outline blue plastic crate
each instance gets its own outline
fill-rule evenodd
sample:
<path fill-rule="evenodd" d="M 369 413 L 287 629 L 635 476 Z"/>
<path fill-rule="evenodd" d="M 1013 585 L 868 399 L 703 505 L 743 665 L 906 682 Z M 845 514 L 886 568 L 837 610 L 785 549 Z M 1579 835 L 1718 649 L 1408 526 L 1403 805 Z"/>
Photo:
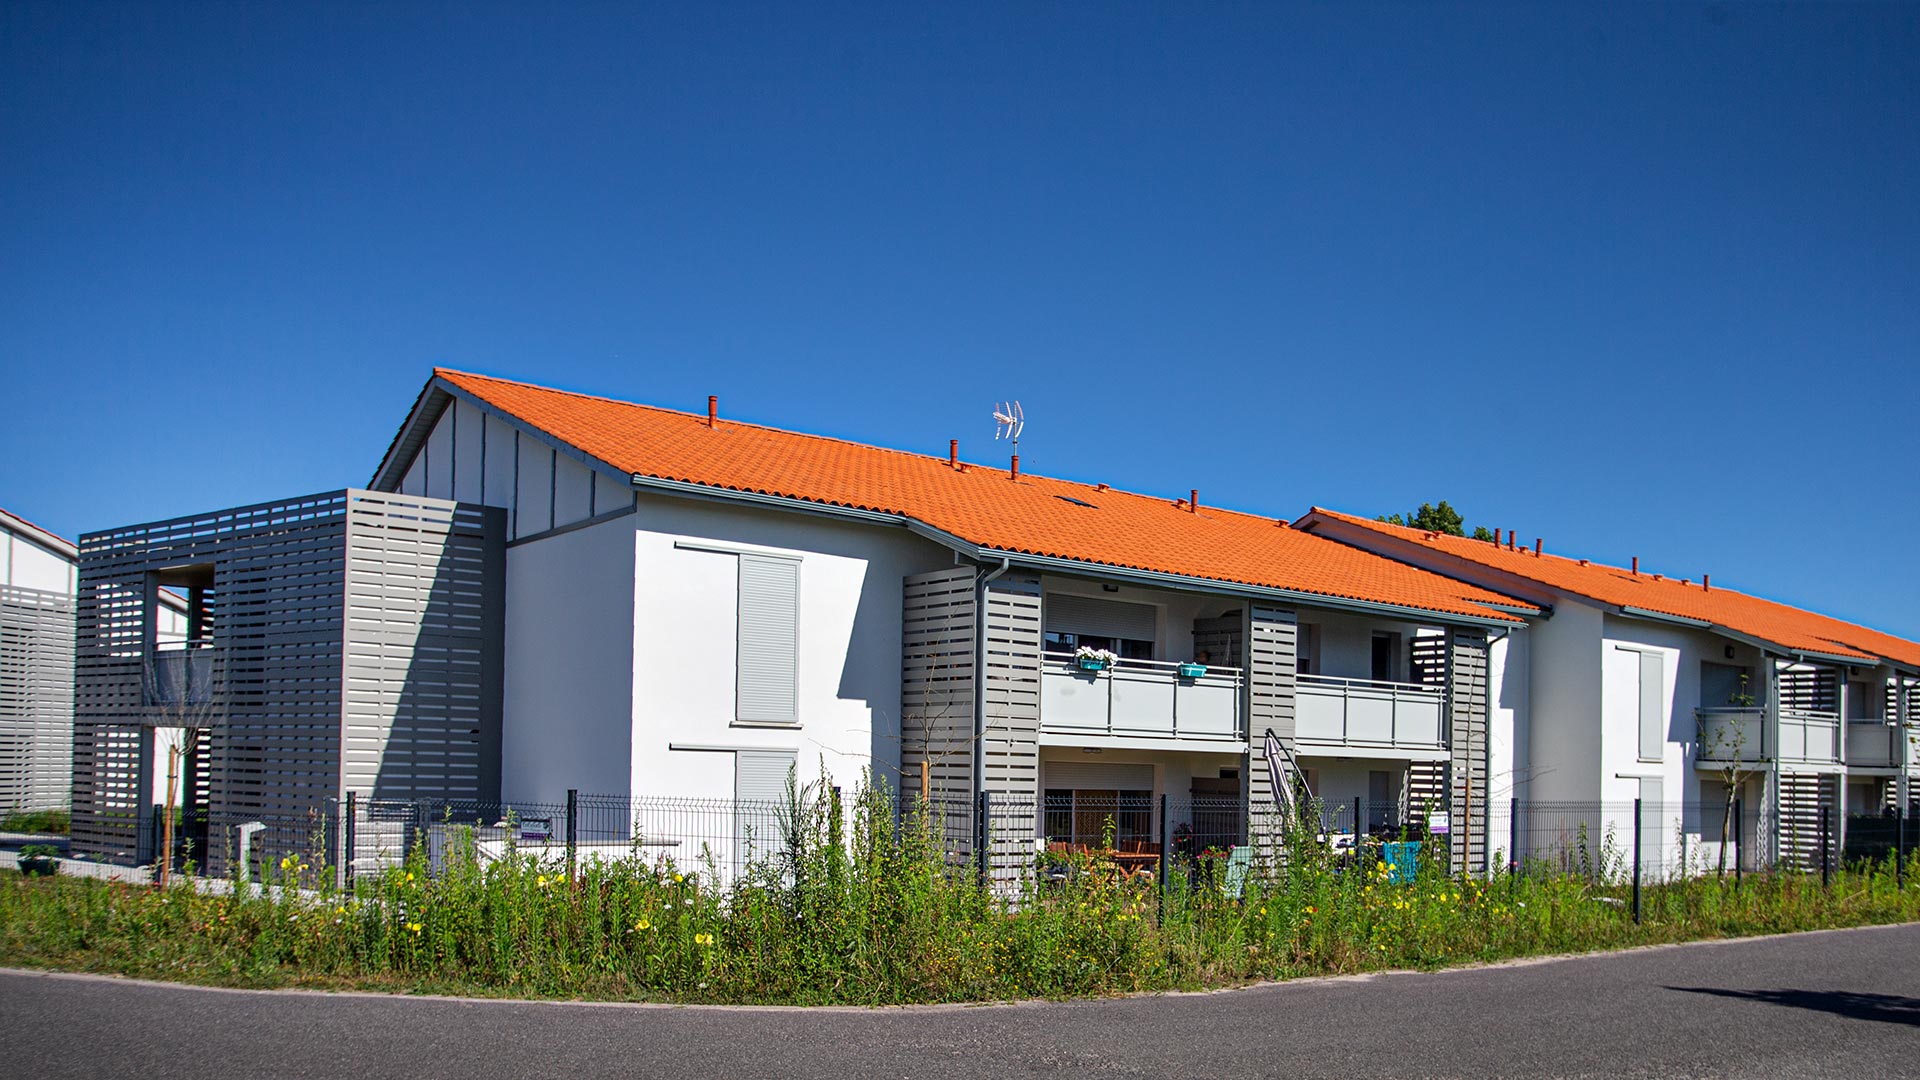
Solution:
<path fill-rule="evenodd" d="M 1388 842 L 1383 845 L 1383 860 L 1387 865 L 1387 879 L 1390 884 L 1410 883 L 1416 878 L 1418 854 L 1421 846 L 1420 842 Z"/>

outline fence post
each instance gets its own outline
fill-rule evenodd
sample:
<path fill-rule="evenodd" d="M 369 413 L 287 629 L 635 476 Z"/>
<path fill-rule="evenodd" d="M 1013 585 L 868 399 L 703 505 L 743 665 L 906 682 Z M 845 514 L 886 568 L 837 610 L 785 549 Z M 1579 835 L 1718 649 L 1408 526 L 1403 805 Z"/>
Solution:
<path fill-rule="evenodd" d="M 1897 887 L 1904 889 L 1905 864 L 1906 860 L 1905 841 L 1907 799 L 1905 791 L 1898 790 L 1905 785 L 1897 783 L 1896 816 L 1896 875 Z"/>
<path fill-rule="evenodd" d="M 342 825 L 343 840 L 342 875 L 345 887 L 351 889 L 354 883 L 356 844 L 357 836 L 356 793 L 350 789 L 345 796 L 345 807 Z"/>
<path fill-rule="evenodd" d="M 1733 841 L 1735 848 L 1735 881 L 1737 888 L 1742 881 L 1744 850 L 1743 798 L 1737 796 L 1734 802 Z"/>
<path fill-rule="evenodd" d="M 1171 836 L 1172 832 L 1169 814 L 1169 798 L 1167 793 L 1162 792 L 1159 797 L 1159 857 L 1158 874 L 1160 891 L 1163 898 L 1168 884 L 1168 874 L 1171 855 Z"/>
<path fill-rule="evenodd" d="M 1633 917 L 1636 924 L 1641 923 L 1642 909 L 1641 876 L 1642 854 L 1642 800 L 1637 797 L 1634 801 L 1634 824 L 1632 885 L 1633 891 Z"/>
<path fill-rule="evenodd" d="M 578 789 L 567 789 L 565 805 L 566 852 L 569 881 L 573 878 L 575 873 L 578 817 Z"/>
<path fill-rule="evenodd" d="M 979 882 L 983 888 L 990 882 L 990 853 L 991 829 L 990 823 L 991 803 L 991 793 L 983 789 L 978 795 L 976 810 L 975 833 L 975 849 Z"/>
<path fill-rule="evenodd" d="M 1831 806 L 1823 805 L 1821 809 L 1820 827 L 1821 831 L 1821 871 L 1823 889 L 1830 886 L 1831 843 L 1830 820 Z"/>
<path fill-rule="evenodd" d="M 829 840 L 835 854 L 841 854 L 843 836 L 842 815 L 842 794 L 840 786 L 834 784 L 831 788 L 831 818 L 829 824 L 830 833 Z"/>
<path fill-rule="evenodd" d="M 1517 874 L 1520 866 L 1518 851 L 1519 823 L 1519 800 L 1517 796 L 1512 796 L 1510 800 L 1509 855 L 1509 874 Z"/>

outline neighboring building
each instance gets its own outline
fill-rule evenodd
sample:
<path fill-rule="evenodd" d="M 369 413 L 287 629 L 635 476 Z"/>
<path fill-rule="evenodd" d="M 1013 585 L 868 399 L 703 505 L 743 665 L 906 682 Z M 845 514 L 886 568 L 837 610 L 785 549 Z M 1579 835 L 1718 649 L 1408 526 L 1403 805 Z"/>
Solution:
<path fill-rule="evenodd" d="M 76 548 L 71 542 L 0 509 L 0 813 L 21 809 L 54 809 L 68 806 L 71 775 Z M 183 630 L 183 601 L 169 594 L 163 598 L 157 632 L 163 638 L 178 636 Z"/>
<path fill-rule="evenodd" d="M 221 874 L 229 852 L 207 840 L 208 823 L 297 822 L 349 792 L 382 798 L 497 801 L 499 790 L 500 597 L 505 518 L 501 511 L 438 500 L 347 490 L 83 535 L 78 546 L 78 615 L 72 794 L 74 848 L 92 855 L 145 862 L 158 852 L 152 809 L 163 802 L 169 744 L 191 745 L 176 779 L 183 826 L 176 838 L 198 843 L 196 861 Z M 186 632 L 170 642 L 161 631 L 173 591 L 184 594 Z"/>
<path fill-rule="evenodd" d="M 1863 627 L 1699 581 L 1563 557 L 1520 546 L 1431 533 L 1316 508 L 1293 527 L 1527 600 L 1546 610 L 1523 634 L 1525 676 L 1507 675 L 1512 707 L 1526 713 L 1512 759 L 1515 796 L 1529 803 L 1687 804 L 1684 821 L 1648 821 L 1642 855 L 1651 865 L 1674 865 L 1682 839 L 1710 858 L 1715 854 L 1723 822 L 1706 808 L 1724 804 L 1730 773 L 1739 772 L 1747 862 L 1804 861 L 1817 847 L 1822 807 L 1835 834 L 1844 830 L 1846 813 L 1878 815 L 1903 796 L 1913 751 L 1908 731 L 1920 718 L 1920 645 Z"/>
<path fill-rule="evenodd" d="M 1033 816 L 1033 835 L 1089 841 L 1117 808 L 1121 835 L 1158 836 L 1157 795 L 1171 795 L 1182 819 L 1195 798 L 1230 798 L 1243 831 L 1247 807 L 1269 807 L 1271 778 L 1258 744 L 1271 728 L 1328 800 L 1397 823 L 1421 803 L 1456 807 L 1458 860 L 1485 863 L 1489 749 L 1513 737 L 1487 727 L 1489 638 L 1522 626 L 1533 605 L 1286 528 L 1285 521 L 920 455 L 448 371 L 436 371 L 369 486 L 382 490 L 502 508 L 508 523 L 502 791 L 508 799 L 558 801 L 568 788 L 617 795 L 773 797 L 789 773 L 851 786 L 869 769 L 895 787 L 921 788 L 950 801 L 993 795 Z M 1108 672 L 1080 672 L 1072 657 L 1080 645 L 1109 649 L 1121 658 Z M 1180 672 L 1205 652 L 1205 672 Z"/>

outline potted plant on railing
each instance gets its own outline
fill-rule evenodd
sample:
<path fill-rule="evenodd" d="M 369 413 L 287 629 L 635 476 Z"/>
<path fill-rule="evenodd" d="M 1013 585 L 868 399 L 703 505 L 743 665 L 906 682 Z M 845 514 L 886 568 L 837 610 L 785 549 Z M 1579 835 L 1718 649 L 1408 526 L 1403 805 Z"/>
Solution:
<path fill-rule="evenodd" d="M 1114 666 L 1119 659 L 1116 654 L 1108 650 L 1095 648 L 1088 646 L 1080 646 L 1074 654 L 1075 665 L 1080 671 L 1095 672 L 1107 670 Z"/>
<path fill-rule="evenodd" d="M 18 861 L 18 868 L 24 874 L 30 876 L 55 874 L 57 870 L 57 860 L 58 850 L 55 846 L 47 844 L 29 844 L 22 847 Z"/>

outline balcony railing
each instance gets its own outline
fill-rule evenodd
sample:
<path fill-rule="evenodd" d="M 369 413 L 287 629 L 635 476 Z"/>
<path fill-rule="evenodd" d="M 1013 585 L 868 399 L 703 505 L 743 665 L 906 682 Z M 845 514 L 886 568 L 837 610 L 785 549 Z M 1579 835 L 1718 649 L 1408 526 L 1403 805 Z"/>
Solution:
<path fill-rule="evenodd" d="M 1766 709 L 1756 707 L 1742 708 L 1725 707 L 1696 709 L 1698 725 L 1698 762 L 1703 765 L 1775 762 L 1785 765 L 1837 766 L 1841 760 L 1841 721 L 1837 713 L 1789 709 L 1779 710 L 1777 728 L 1770 731 Z"/>
<path fill-rule="evenodd" d="M 1845 726 L 1846 762 L 1849 768 L 1899 768 L 1912 756 L 1912 748 L 1906 732 L 1898 726 L 1879 719 L 1849 719 Z"/>
<path fill-rule="evenodd" d="M 155 649 L 148 659 L 143 697 L 147 705 L 173 707 L 208 704 L 212 702 L 215 671 L 215 650 L 205 642 L 164 643 Z"/>
<path fill-rule="evenodd" d="M 1296 734 L 1302 745 L 1432 751 L 1445 750 L 1442 690 L 1418 684 L 1300 675 L 1296 685 Z"/>
<path fill-rule="evenodd" d="M 1049 654 L 1043 659 L 1040 718 L 1042 733 L 1111 737 L 1227 741 L 1244 740 L 1245 730 L 1241 710 L 1243 672 L 1238 668 L 1213 665 L 1194 677 L 1182 677 L 1180 664 L 1154 661 L 1121 660 L 1105 670 L 1094 672 L 1080 670 L 1071 656 Z"/>
<path fill-rule="evenodd" d="M 1842 723 L 1837 713 L 1782 709 L 1779 714 L 1779 760 L 1784 764 L 1837 765 L 1842 762 Z"/>

